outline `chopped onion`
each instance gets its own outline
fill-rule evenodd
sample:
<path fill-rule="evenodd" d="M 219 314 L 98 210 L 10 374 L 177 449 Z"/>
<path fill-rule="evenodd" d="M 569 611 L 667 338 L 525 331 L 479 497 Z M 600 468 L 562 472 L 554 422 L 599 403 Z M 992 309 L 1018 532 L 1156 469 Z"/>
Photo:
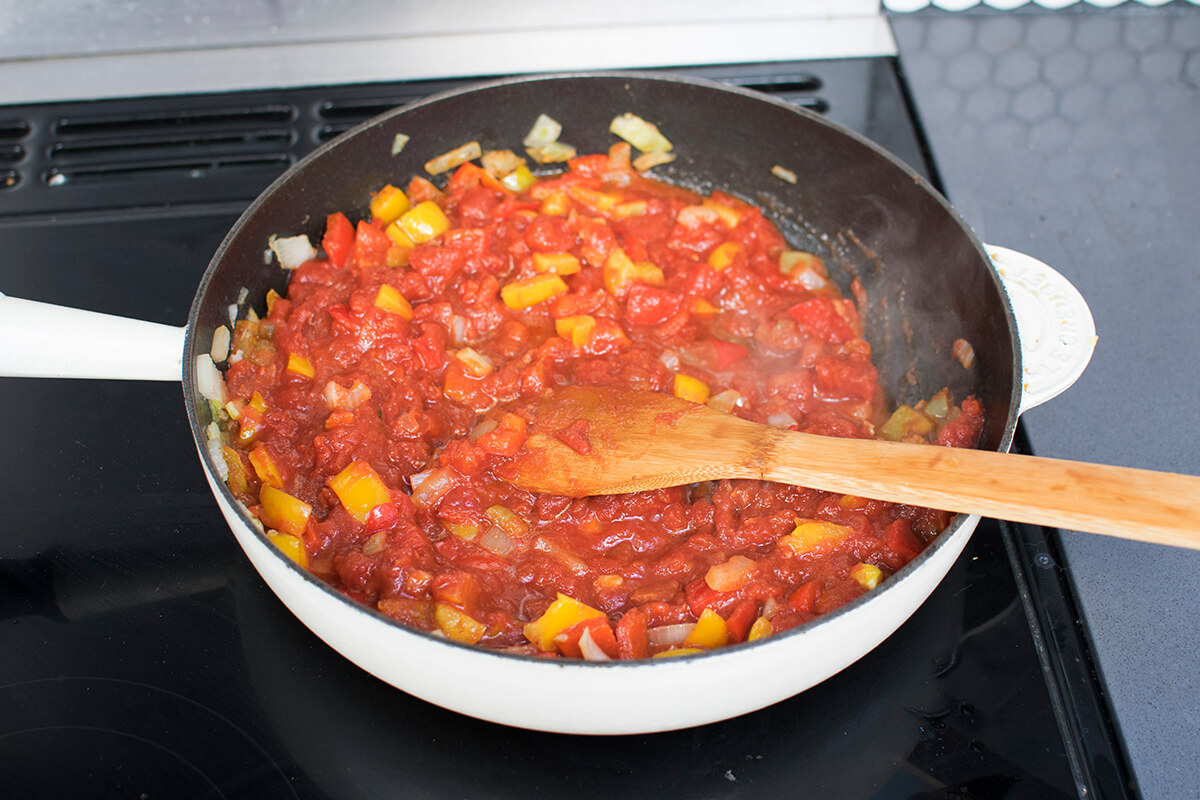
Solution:
<path fill-rule="evenodd" d="M 269 241 L 270 248 L 279 259 L 281 267 L 285 269 L 294 269 L 306 262 L 315 258 L 317 254 L 311 243 L 306 235 L 300 235 L 289 237 L 283 237 L 273 236 Z"/>
<path fill-rule="evenodd" d="M 795 172 L 779 165 L 774 165 L 771 169 L 771 173 L 776 177 L 784 181 L 793 184 L 797 184 L 798 178 Z"/>
<path fill-rule="evenodd" d="M 643 152 L 665 152 L 672 150 L 672 144 L 658 129 L 655 125 L 631 113 L 625 113 L 614 118 L 610 125 L 610 132 L 620 137 Z"/>
<path fill-rule="evenodd" d="M 676 372 L 680 366 L 680 355 L 673 350 L 665 347 L 659 358 L 660 362 L 669 369 Z"/>
<path fill-rule="evenodd" d="M 598 644 L 596 644 L 590 633 L 590 629 L 585 628 L 580 638 L 579 643 L 581 653 L 585 660 L 595 662 L 610 661 L 611 659 Z"/>
<path fill-rule="evenodd" d="M 214 331 L 210 351 L 210 356 L 214 362 L 221 362 L 228 358 L 231 344 L 231 335 L 227 326 L 220 326 Z"/>
<path fill-rule="evenodd" d="M 197 389 L 206 399 L 215 401 L 223 405 L 227 401 L 226 388 L 223 379 L 212 358 L 209 354 L 202 354 L 196 358 L 196 376 Z"/>
<path fill-rule="evenodd" d="M 653 647 L 673 647 L 682 644 L 695 627 L 695 623 L 682 623 L 661 626 L 649 629 L 647 633 L 649 644 Z"/>
<path fill-rule="evenodd" d="M 474 428 L 470 434 L 470 439 L 475 440 L 498 427 L 498 421 L 493 419 L 485 419 Z"/>
<path fill-rule="evenodd" d="M 577 155 L 576 147 L 558 142 L 551 142 L 546 144 L 527 148 L 529 155 L 540 164 L 565 162 Z"/>
<path fill-rule="evenodd" d="M 975 354 L 972 345 L 966 340 L 961 338 L 954 341 L 952 347 L 952 353 L 954 357 L 962 365 L 964 369 L 970 369 L 975 359 Z"/>
<path fill-rule="evenodd" d="M 533 148 L 556 142 L 562 130 L 561 124 L 546 114 L 540 114 L 523 141 L 524 147 Z"/>
<path fill-rule="evenodd" d="M 231 326 L 235 326 L 238 315 L 238 306 L 235 304 L 229 304 L 227 307 L 227 314 Z"/>
<path fill-rule="evenodd" d="M 207 448 L 212 461 L 219 476 L 222 481 L 227 481 L 229 477 L 229 469 L 222 452 L 223 444 L 219 437 L 210 437 L 207 443 Z"/>
<path fill-rule="evenodd" d="M 518 546 L 518 541 L 498 525 L 492 525 L 484 534 L 477 539 L 478 544 L 497 555 L 506 556 L 513 552 Z"/>
<path fill-rule="evenodd" d="M 395 156 L 402 152 L 411 138 L 406 134 L 402 133 L 398 133 L 394 136 L 390 155 Z"/>
<path fill-rule="evenodd" d="M 797 425 L 797 421 L 791 415 L 786 412 L 774 412 L 768 416 L 767 421 L 769 425 L 779 428 L 790 428 Z"/>
<path fill-rule="evenodd" d="M 461 315 L 453 315 L 451 318 L 451 333 L 452 343 L 457 346 L 460 346 L 466 342 L 466 337 L 467 319 Z"/>
<path fill-rule="evenodd" d="M 676 157 L 674 153 L 660 152 L 646 152 L 632 160 L 632 164 L 633 168 L 640 172 L 644 172 L 656 166 L 674 161 Z"/>
<path fill-rule="evenodd" d="M 410 482 L 413 488 L 411 498 L 415 506 L 419 509 L 427 509 L 435 505 L 453 488 L 456 481 L 456 475 L 451 467 L 444 466 L 410 476 Z"/>
<path fill-rule="evenodd" d="M 744 406 L 746 402 L 745 397 L 740 393 L 733 389 L 727 389 L 709 398 L 706 406 L 725 413 L 730 413 L 736 408 Z"/>
<path fill-rule="evenodd" d="M 426 162 L 424 166 L 427 172 L 432 175 L 436 175 L 446 172 L 474 159 L 481 157 L 482 151 L 480 143 L 473 140 L 440 155 Z"/>

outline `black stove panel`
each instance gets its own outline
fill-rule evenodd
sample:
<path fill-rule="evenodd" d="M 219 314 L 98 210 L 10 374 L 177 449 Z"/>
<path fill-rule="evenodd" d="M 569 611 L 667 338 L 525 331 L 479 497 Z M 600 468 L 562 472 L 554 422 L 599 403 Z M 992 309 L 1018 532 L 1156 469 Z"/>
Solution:
<path fill-rule="evenodd" d="M 866 658 L 812 690 L 761 712 L 692 730 L 633 737 L 575 737 L 512 730 L 438 709 L 389 687 L 342 659 L 299 624 L 269 591 L 243 557 L 215 506 L 193 452 L 179 386 L 144 382 L 2 379 L 0 413 L 8 422 L 0 447 L 6 478 L 0 482 L 0 768 L 7 796 L 172 798 L 515 797 L 1023 797 L 1120 796 L 1122 770 L 1102 724 L 1104 709 L 1080 664 L 1087 651 L 1071 638 L 1073 668 L 1050 670 L 1067 630 L 1041 631 L 1071 608 L 1060 587 L 1025 578 L 1021 559 L 1045 544 L 1039 533 L 986 521 L 942 585 L 909 622 Z M 443 84 L 357 87 L 0 109 L 0 145 L 21 151 L 0 166 L 17 174 L 0 193 L 0 289 L 10 294 L 180 325 L 211 252 L 256 191 L 325 137 L 397 103 Z M 824 112 L 870 136 L 930 173 L 892 61 L 854 61 L 696 69 L 689 71 L 765 89 Z"/>

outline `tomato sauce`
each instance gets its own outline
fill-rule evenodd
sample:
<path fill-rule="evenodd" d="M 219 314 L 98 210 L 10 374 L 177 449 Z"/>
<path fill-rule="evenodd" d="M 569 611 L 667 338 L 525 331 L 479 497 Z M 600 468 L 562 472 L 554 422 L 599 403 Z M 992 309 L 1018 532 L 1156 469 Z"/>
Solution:
<path fill-rule="evenodd" d="M 293 270 L 286 297 L 270 296 L 266 316 L 238 322 L 226 382 L 232 400 L 218 411 L 230 443 L 222 449 L 232 490 L 261 520 L 273 542 L 313 573 L 354 598 L 406 624 L 481 646 L 547 656 L 597 660 L 685 654 L 770 635 L 805 623 L 865 593 L 920 553 L 950 520 L 947 513 L 759 481 L 722 481 L 634 494 L 577 499 L 530 494 L 503 480 L 524 441 L 526 421 L 510 411 L 513 402 L 565 384 L 612 385 L 669 393 L 762 423 L 820 434 L 974 446 L 983 422 L 974 397 L 955 407 L 945 391 L 914 407 L 886 410 L 855 304 L 838 293 L 818 256 L 793 250 L 759 209 L 727 193 L 703 196 L 649 179 L 629 166 L 629 146 L 617 144 L 609 153 L 573 158 L 563 172 L 514 182 L 467 162 L 439 189 L 423 178 L 375 194 L 367 219 L 330 215 L 318 257 Z M 584 455 L 591 443 L 582 423 L 559 435 Z"/>

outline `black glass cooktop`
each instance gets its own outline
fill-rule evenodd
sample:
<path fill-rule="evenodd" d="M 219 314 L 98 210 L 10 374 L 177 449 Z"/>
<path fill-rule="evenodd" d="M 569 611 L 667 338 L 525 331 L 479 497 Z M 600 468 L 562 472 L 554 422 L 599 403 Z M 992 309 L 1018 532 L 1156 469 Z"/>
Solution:
<path fill-rule="evenodd" d="M 513 730 L 446 712 L 391 688 L 341 658 L 293 619 L 245 561 L 212 500 L 191 444 L 179 385 L 140 382 L 0 379 L 0 465 L 0 772 L 5 796 L 28 798 L 674 797 L 987 798 L 1121 797 L 1134 794 L 1057 561 L 1053 532 L 986 521 L 934 596 L 894 635 L 856 665 L 800 696 L 748 716 L 691 730 L 630 737 L 576 737 Z M 436 82 L 0 108 L 0 292 L 181 326 L 207 260 L 242 207 L 288 164 L 358 120 L 445 86 Z M 775 93 L 867 134 L 937 181 L 893 60 L 873 59 L 686 70 Z"/>

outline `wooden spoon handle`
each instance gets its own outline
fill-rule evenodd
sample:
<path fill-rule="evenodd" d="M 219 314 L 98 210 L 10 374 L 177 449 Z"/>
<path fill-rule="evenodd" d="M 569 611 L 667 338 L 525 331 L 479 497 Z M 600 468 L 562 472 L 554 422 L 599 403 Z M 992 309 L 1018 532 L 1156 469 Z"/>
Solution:
<path fill-rule="evenodd" d="M 763 463 L 763 478 L 801 485 L 811 485 L 860 496 L 1068 529 L 1104 533 L 1129 539 L 1183 547 L 1200 548 L 1200 477 L 987 451 L 878 441 L 851 440 L 781 432 Z"/>

